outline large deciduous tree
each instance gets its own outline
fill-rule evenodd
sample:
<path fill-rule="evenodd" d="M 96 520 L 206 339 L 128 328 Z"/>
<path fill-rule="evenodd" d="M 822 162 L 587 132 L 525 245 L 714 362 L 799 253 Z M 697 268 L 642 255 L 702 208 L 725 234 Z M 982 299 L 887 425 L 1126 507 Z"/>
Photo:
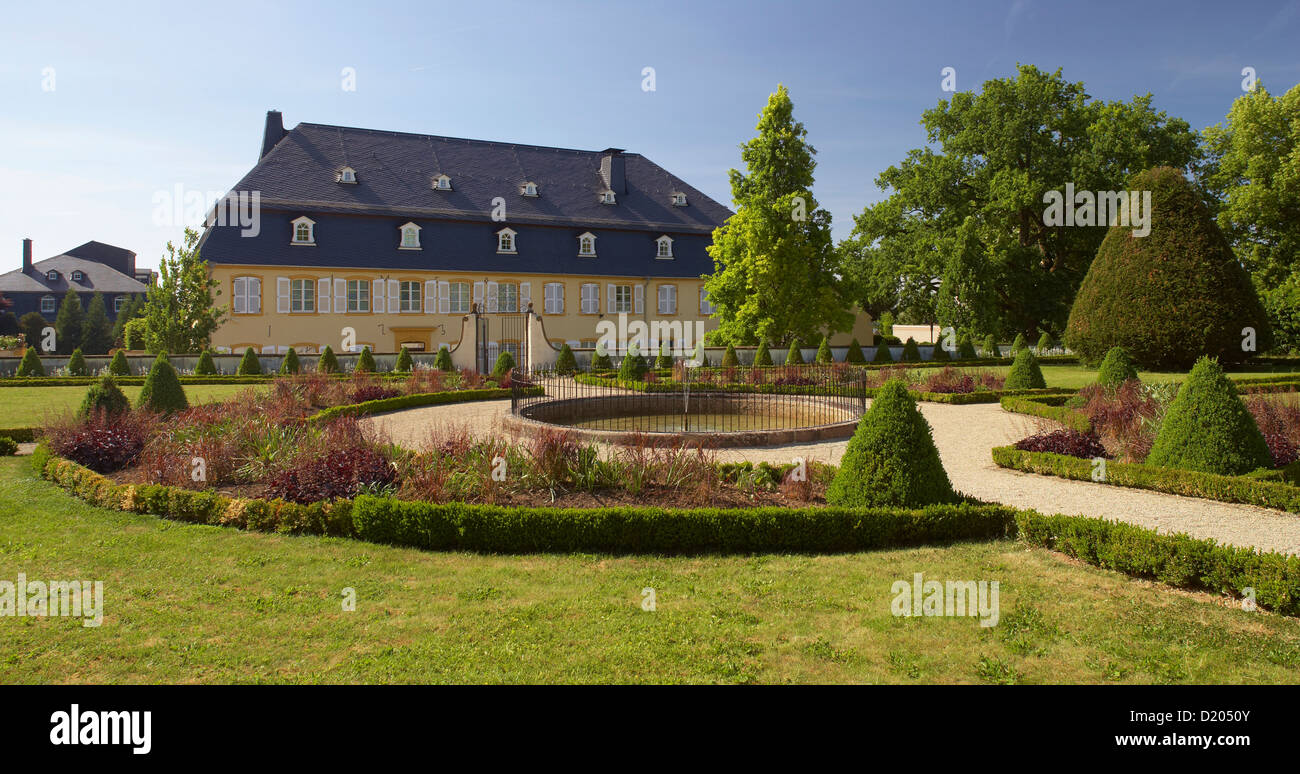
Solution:
<path fill-rule="evenodd" d="M 1198 156 L 1197 136 L 1184 121 L 1152 109 L 1150 94 L 1124 102 L 1092 101 L 1081 83 L 1069 83 L 1060 75 L 1021 65 L 1015 78 L 986 81 L 980 92 L 959 92 L 922 115 L 928 147 L 912 150 L 901 163 L 886 170 L 876 183 L 890 195 L 858 215 L 853 234 L 841 247 L 846 270 L 858 291 L 860 303 L 870 311 L 891 308 L 914 310 L 910 316 L 928 314 L 943 324 L 1008 337 L 1017 333 L 1036 336 L 1039 329 L 1059 334 L 1064 328 L 1073 296 L 1106 232 L 1106 223 L 1090 227 L 1051 226 L 1045 222 L 1045 194 L 1073 183 L 1075 191 L 1118 191 L 1132 173 L 1164 164 L 1184 168 Z"/>
<path fill-rule="evenodd" d="M 706 278 L 706 289 L 720 322 L 715 338 L 733 344 L 751 344 L 764 340 L 786 343 L 794 339 L 817 340 L 823 332 L 848 330 L 852 327 L 851 299 L 839 274 L 838 256 L 831 238 L 829 212 L 818 207 L 812 192 L 815 150 L 807 143 L 805 127 L 793 118 L 793 106 L 786 87 L 780 86 L 758 118 L 757 136 L 740 146 L 747 171 L 730 170 L 730 179 L 736 214 L 714 231 L 709 253 L 714 262 L 714 273 Z"/>
<path fill-rule="evenodd" d="M 213 293 L 218 283 L 210 277 L 206 263 L 201 259 L 197 244 L 200 237 L 196 231 L 186 228 L 184 246 L 178 249 L 169 241 L 166 247 L 167 253 L 160 261 L 158 283 L 148 289 L 143 317 L 147 321 L 146 348 L 152 353 L 198 353 L 208 348 L 212 332 L 221 324 L 226 309 L 215 305 Z"/>

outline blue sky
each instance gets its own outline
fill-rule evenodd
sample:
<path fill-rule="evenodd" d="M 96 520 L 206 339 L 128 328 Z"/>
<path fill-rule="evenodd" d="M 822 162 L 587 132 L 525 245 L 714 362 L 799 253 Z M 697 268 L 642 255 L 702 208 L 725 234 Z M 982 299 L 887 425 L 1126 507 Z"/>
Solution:
<path fill-rule="evenodd" d="M 280 109 L 288 126 L 304 121 L 588 149 L 616 146 L 644 154 L 728 205 L 727 169 L 739 165 L 738 144 L 753 135 L 756 115 L 778 83 L 786 84 L 818 154 L 816 196 L 833 214 L 837 239 L 849 235 L 853 215 L 881 196 L 875 176 L 923 142 L 919 114 L 941 99 L 941 68 L 954 67 L 961 91 L 1012 73 L 1020 61 L 1084 82 L 1094 98 L 1123 99 L 1151 91 L 1157 107 L 1200 127 L 1220 121 L 1241 89 L 1242 68 L 1252 66 L 1274 94 L 1300 82 L 1300 2 L 1036 2 L 1032 0 L 870 3 L 651 2 L 167 3 L 70 4 L 56 1 L 7 8 L 0 32 L 0 180 L 0 271 L 18 267 L 22 237 L 33 237 L 38 260 L 94 238 L 137 251 L 141 265 L 155 266 L 167 240 L 179 238 L 181 225 L 155 225 L 155 195 L 161 191 L 225 191 L 255 163 L 266 110 Z M 642 91 L 644 67 L 656 68 L 655 92 Z M 356 91 L 342 89 L 344 67 L 356 68 Z"/>

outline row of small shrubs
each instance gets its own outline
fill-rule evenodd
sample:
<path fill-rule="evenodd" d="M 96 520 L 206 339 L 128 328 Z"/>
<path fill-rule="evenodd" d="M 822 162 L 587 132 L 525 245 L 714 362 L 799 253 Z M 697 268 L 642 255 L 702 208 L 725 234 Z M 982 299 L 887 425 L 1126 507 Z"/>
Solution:
<path fill-rule="evenodd" d="M 18 377 L 47 377 L 47 371 L 35 349 L 28 347 L 15 374 Z M 234 375 L 245 377 L 260 376 L 266 373 L 255 350 L 251 347 L 245 349 Z M 79 348 L 70 356 L 67 368 L 69 377 L 93 377 Z M 324 373 L 340 373 L 340 368 L 336 354 L 327 346 L 322 349 L 316 369 Z M 206 350 L 200 354 L 194 370 L 194 376 L 219 376 L 211 352 Z M 131 376 L 130 367 L 123 350 L 117 350 L 109 363 L 108 376 Z M 290 347 L 283 358 L 278 373 L 283 375 L 300 373 L 302 367 L 295 349 Z M 369 347 L 363 347 L 352 372 L 371 373 L 376 372 L 376 363 Z M 414 366 L 413 357 L 403 345 L 395 362 L 394 373 L 412 372 Z M 444 346 L 439 349 L 434 368 L 449 372 L 454 370 L 448 348 Z"/>

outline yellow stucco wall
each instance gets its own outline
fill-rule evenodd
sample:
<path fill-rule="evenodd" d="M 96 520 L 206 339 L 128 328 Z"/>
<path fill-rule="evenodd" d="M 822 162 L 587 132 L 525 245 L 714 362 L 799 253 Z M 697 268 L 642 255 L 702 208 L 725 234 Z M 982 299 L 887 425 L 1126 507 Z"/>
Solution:
<path fill-rule="evenodd" d="M 444 344 L 451 346 L 460 341 L 464 312 L 425 313 L 423 299 L 427 281 L 469 284 L 470 303 L 474 302 L 474 283 L 483 282 L 485 294 L 488 282 L 515 284 L 521 290 L 526 282 L 534 311 L 541 313 L 547 338 L 553 342 L 593 342 L 598 338 L 597 325 L 602 319 L 618 318 L 608 313 L 608 284 L 643 287 L 642 314 L 629 313 L 629 318 L 647 321 L 704 321 L 705 332 L 715 329 L 718 322 L 700 312 L 699 294 L 704 280 L 680 278 L 642 278 L 524 274 L 493 274 L 435 271 L 390 273 L 361 270 L 216 265 L 211 272 L 222 293 L 217 302 L 231 308 L 236 277 L 257 277 L 260 281 L 260 311 L 253 313 L 230 313 L 213 336 L 213 347 L 238 351 L 250 346 L 261 352 L 268 347 L 294 347 L 300 352 L 313 352 L 326 344 L 339 351 L 344 327 L 354 329 L 356 346 L 368 345 L 376 352 L 396 352 L 404 342 L 423 341 L 431 352 Z M 383 311 L 376 311 L 375 297 L 370 297 L 370 312 L 334 312 L 335 279 L 370 282 L 373 295 L 373 280 L 385 279 L 385 303 Z M 314 312 L 279 312 L 279 278 L 314 281 Z M 418 282 L 421 293 L 420 311 L 407 312 L 387 311 L 387 281 Z M 866 347 L 871 341 L 871 318 L 859 313 L 853 332 L 832 337 L 832 345 L 845 345 L 855 337 Z M 563 287 L 563 313 L 556 314 L 545 312 L 545 284 L 560 283 Z M 677 306 L 675 315 L 660 314 L 657 301 L 661 284 L 676 286 Z M 598 314 L 581 312 L 581 289 L 584 284 L 598 285 Z M 321 312 L 318 280 L 330 280 L 329 312 Z"/>

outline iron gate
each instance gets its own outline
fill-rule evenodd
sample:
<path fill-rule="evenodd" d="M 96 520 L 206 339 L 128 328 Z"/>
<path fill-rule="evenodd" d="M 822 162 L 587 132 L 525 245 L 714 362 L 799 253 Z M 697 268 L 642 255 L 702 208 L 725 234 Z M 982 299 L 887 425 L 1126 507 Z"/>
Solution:
<path fill-rule="evenodd" d="M 476 335 L 478 350 L 476 359 L 478 372 L 484 374 L 490 373 L 494 368 L 501 351 L 510 351 L 519 371 L 526 371 L 528 360 L 528 313 L 480 313 L 476 315 Z"/>

